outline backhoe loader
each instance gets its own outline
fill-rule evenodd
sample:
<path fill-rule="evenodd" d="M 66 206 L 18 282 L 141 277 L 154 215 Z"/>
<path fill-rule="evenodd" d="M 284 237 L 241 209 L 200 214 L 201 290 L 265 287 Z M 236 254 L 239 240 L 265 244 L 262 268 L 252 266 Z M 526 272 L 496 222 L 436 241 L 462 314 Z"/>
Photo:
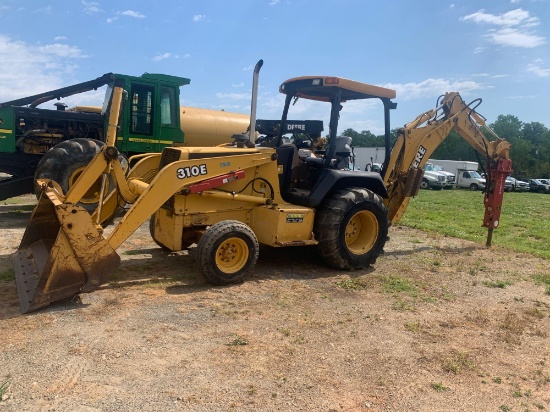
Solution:
<path fill-rule="evenodd" d="M 390 111 L 396 107 L 394 90 L 336 77 L 300 77 L 285 81 L 279 88 L 286 98 L 278 134 L 268 146 L 255 146 L 256 104 L 259 72 L 263 62 L 259 61 L 254 71 L 249 135 L 233 135 L 233 143 L 216 147 L 167 147 L 159 154 L 143 155 L 125 176 L 115 145 L 118 110 L 125 99 L 122 88 L 115 86 L 110 104 L 107 143 L 65 194 L 55 181 L 43 181 L 41 196 L 13 260 L 21 309 L 23 313 L 35 310 L 57 300 L 92 291 L 108 280 L 121 260 L 115 250 L 139 227 L 150 218 L 151 235 L 157 244 L 170 251 L 180 251 L 196 243 L 196 260 L 199 271 L 210 283 L 224 285 L 243 281 L 258 259 L 259 244 L 278 247 L 315 245 L 322 260 L 331 267 L 349 270 L 363 268 L 374 263 L 383 250 L 391 223 L 397 222 L 403 213 L 411 196 L 417 193 L 422 177 L 422 165 L 453 127 L 487 157 L 494 188 L 487 193 L 485 225 L 491 229 L 497 226 L 500 211 L 502 182 L 510 168 L 509 144 L 501 139 L 489 142 L 480 131 L 478 125 L 483 119 L 455 93 L 446 94 L 438 107 L 420 116 L 401 130 L 390 157 Z M 384 104 L 385 132 L 388 148 L 382 173 L 350 170 L 342 160 L 350 156 L 349 146 L 341 143 L 337 134 L 339 114 L 345 101 L 358 99 L 378 99 Z M 318 151 L 317 156 L 297 157 L 297 146 L 283 141 L 290 106 L 298 98 L 329 102 L 331 107 L 328 141 L 325 152 Z M 100 177 L 116 181 L 117 191 L 104 197 L 103 190 L 97 210 L 91 215 L 77 203 L 88 187 Z M 101 222 L 122 200 L 131 206 L 109 235 L 104 237 Z"/>

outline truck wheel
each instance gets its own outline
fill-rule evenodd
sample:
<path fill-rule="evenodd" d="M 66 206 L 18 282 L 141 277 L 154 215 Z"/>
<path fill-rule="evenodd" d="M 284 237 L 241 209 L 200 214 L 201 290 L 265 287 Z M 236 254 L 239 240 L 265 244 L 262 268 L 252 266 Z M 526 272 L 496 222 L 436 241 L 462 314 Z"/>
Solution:
<path fill-rule="evenodd" d="M 473 183 L 470 185 L 470 189 L 473 191 L 477 191 L 478 189 L 478 185 L 474 183 Z"/>
<path fill-rule="evenodd" d="M 198 242 L 196 256 L 198 267 L 201 273 L 208 282 L 218 285 L 224 285 L 242 282 L 256 263 L 259 253 L 259 245 L 256 236 L 250 227 L 241 222 L 233 220 L 227 220 L 216 223 L 206 230 Z"/>
<path fill-rule="evenodd" d="M 429 184 L 428 180 L 424 179 L 423 179 L 420 185 L 420 188 L 423 189 L 429 189 Z"/>
<path fill-rule="evenodd" d="M 351 188 L 338 191 L 327 199 L 317 212 L 314 227 L 314 233 L 319 243 L 318 248 L 321 257 L 329 266 L 339 269 L 353 270 L 363 268 L 375 263 L 377 258 L 382 252 L 387 238 L 389 225 L 387 208 L 379 196 L 368 190 L 361 188 Z"/>
<path fill-rule="evenodd" d="M 61 143 L 55 146 L 43 156 L 38 165 L 35 172 L 35 180 L 40 179 L 51 179 L 58 183 L 66 194 L 71 186 L 74 184 L 82 172 L 100 150 L 104 143 L 100 141 L 92 139 L 76 138 Z M 78 204 L 91 213 L 97 208 L 101 186 L 101 177 L 92 186 L 83 197 Z M 107 180 L 106 196 L 116 187 L 113 180 L 110 175 Z M 127 166 L 127 159 L 122 155 L 118 155 L 123 167 Z M 40 190 L 37 186 L 36 191 L 37 197 L 40 193 Z"/>

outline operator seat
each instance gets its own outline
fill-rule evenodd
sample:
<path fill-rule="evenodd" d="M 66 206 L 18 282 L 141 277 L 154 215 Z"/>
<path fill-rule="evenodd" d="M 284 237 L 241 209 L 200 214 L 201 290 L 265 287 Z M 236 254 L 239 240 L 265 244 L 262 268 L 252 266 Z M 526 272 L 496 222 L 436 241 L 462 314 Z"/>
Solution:
<path fill-rule="evenodd" d="M 277 165 L 283 170 L 279 172 L 279 182 L 281 195 L 286 202 L 287 200 L 287 195 L 291 187 L 292 180 L 296 175 L 299 163 L 298 150 L 295 144 L 284 144 L 276 148 L 277 156 Z"/>

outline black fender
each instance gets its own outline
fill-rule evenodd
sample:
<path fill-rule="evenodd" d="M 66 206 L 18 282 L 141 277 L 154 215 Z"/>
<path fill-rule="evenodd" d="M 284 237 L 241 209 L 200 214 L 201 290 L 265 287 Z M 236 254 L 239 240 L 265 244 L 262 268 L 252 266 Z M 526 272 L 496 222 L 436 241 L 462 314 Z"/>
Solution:
<path fill-rule="evenodd" d="M 376 172 L 354 171 L 348 170 L 324 169 L 318 179 L 310 194 L 308 201 L 308 206 L 312 207 L 316 207 L 331 193 L 338 190 L 353 187 L 365 188 L 384 198 L 388 198 L 388 194 L 382 178 L 380 174 Z"/>

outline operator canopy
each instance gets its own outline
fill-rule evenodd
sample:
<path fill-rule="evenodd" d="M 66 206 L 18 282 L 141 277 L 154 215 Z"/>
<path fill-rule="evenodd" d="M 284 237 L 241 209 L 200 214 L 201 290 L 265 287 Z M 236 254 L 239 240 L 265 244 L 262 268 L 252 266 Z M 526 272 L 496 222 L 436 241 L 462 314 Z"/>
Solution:
<path fill-rule="evenodd" d="M 361 99 L 376 98 L 391 99 L 396 97 L 396 92 L 395 90 L 367 84 L 338 77 L 316 76 L 306 76 L 289 79 L 282 83 L 279 89 L 281 93 L 302 98 L 328 102 L 341 91 L 341 101 Z"/>

